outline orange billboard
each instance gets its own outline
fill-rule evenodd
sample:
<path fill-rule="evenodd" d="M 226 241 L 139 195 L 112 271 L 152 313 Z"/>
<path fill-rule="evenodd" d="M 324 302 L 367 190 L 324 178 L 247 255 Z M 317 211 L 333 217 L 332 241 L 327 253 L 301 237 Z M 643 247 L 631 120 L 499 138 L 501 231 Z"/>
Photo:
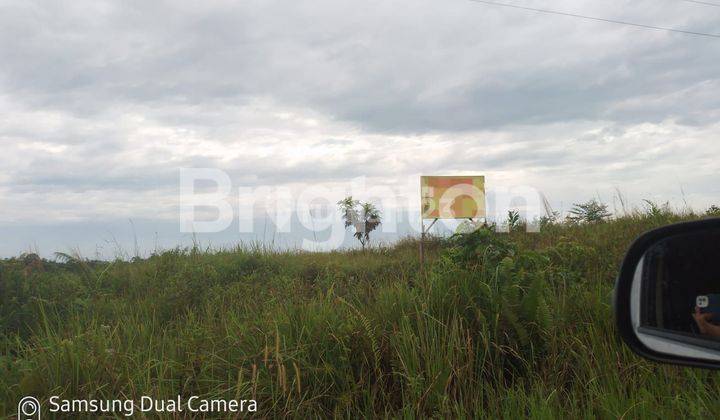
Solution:
<path fill-rule="evenodd" d="M 485 197 L 485 176 L 421 176 L 421 208 L 423 219 L 459 219 L 486 218 Z"/>

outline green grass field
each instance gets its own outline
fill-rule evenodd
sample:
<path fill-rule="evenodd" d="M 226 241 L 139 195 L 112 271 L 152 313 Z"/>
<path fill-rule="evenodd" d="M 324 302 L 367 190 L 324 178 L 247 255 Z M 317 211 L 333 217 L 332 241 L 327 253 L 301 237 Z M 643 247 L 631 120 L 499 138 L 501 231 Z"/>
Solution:
<path fill-rule="evenodd" d="M 612 418 L 713 418 L 720 410 L 720 375 L 714 372 L 657 365 L 638 358 L 619 342 L 613 327 L 610 293 L 624 252 L 634 238 L 644 230 L 697 216 L 640 213 L 601 223 L 582 225 L 550 225 L 537 234 L 518 232 L 506 234 L 483 231 L 450 240 L 432 240 L 425 275 L 419 273 L 417 242 L 406 240 L 391 248 L 328 253 L 272 252 L 260 250 L 174 250 L 131 262 L 88 262 L 72 257 L 53 262 L 15 258 L 0 262 L 0 416 L 14 416 L 19 398 L 31 394 L 46 402 L 51 394 L 69 398 L 131 398 L 146 395 L 161 398 L 196 395 L 214 398 L 257 399 L 259 416 L 321 417 Z"/>

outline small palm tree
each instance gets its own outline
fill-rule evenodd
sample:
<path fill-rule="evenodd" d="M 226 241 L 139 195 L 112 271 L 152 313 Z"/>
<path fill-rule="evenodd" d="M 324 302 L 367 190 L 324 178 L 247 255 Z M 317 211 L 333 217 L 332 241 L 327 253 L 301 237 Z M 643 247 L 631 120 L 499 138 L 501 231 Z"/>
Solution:
<path fill-rule="evenodd" d="M 521 221 L 521 217 L 519 211 L 515 210 L 509 210 L 508 213 L 507 222 L 508 230 L 511 232 L 517 229 L 520 225 Z"/>
<path fill-rule="evenodd" d="M 356 230 L 353 236 L 359 240 L 363 249 L 370 241 L 370 233 L 378 227 L 381 223 L 381 216 L 380 212 L 372 203 L 368 202 L 362 203 L 358 200 L 353 199 L 351 195 L 338 202 L 339 209 L 345 222 L 345 228 L 352 227 Z"/>

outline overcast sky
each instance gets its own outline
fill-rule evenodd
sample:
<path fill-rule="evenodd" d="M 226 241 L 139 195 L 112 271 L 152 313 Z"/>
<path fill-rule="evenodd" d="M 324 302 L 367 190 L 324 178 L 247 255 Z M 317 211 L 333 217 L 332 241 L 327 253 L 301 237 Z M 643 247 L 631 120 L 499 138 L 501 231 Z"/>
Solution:
<path fill-rule="evenodd" d="M 485 174 L 489 185 L 529 185 L 543 192 L 558 210 L 596 196 L 612 205 L 617 189 L 635 206 L 644 198 L 702 210 L 720 201 L 719 163 L 720 145 L 720 40 L 486 5 L 465 0 L 359 1 L 331 0 L 295 1 L 60 1 L 0 0 L 0 255 L 14 255 L 36 246 L 46 253 L 72 246 L 88 247 L 118 233 L 102 226 L 121 226 L 130 219 L 147 221 L 139 235 L 145 240 L 160 226 L 178 226 L 178 172 L 183 166 L 227 169 L 235 188 L 246 186 L 342 185 L 359 176 L 408 194 L 408 179 L 421 174 Z M 514 4 L 698 32 L 720 33 L 720 8 L 679 0 L 506 0 Z M 43 232 L 58 239 L 46 243 Z"/>

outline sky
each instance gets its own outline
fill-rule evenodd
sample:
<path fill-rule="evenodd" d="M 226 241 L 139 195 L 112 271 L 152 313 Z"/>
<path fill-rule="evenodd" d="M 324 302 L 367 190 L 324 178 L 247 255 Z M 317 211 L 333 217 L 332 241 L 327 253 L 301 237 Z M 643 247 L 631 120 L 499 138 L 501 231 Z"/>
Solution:
<path fill-rule="evenodd" d="M 531 188 L 543 194 L 557 211 L 566 211 L 575 203 L 597 197 L 618 214 L 620 195 L 627 207 L 641 206 L 643 198 L 700 211 L 720 202 L 717 158 L 720 146 L 720 39 L 533 12 L 462 0 L 272 1 L 64 1 L 0 0 L 0 257 L 34 251 L 46 255 L 72 249 L 107 258 L 119 249 L 147 251 L 190 243 L 194 238 L 180 228 L 179 176 L 183 168 L 213 168 L 226 172 L 233 187 L 229 196 L 240 220 L 251 200 L 238 192 L 266 187 L 333 190 L 332 200 L 357 179 L 407 198 L 398 203 L 405 225 L 392 234 L 413 234 L 419 175 L 483 174 L 490 188 Z M 720 7 L 681 0 L 506 0 L 512 4 L 696 32 L 720 33 Z M 237 239 L 267 241 L 267 229 L 244 237 L 232 226 L 214 238 L 226 244 Z M 352 191 L 362 200 L 364 191 Z"/>

